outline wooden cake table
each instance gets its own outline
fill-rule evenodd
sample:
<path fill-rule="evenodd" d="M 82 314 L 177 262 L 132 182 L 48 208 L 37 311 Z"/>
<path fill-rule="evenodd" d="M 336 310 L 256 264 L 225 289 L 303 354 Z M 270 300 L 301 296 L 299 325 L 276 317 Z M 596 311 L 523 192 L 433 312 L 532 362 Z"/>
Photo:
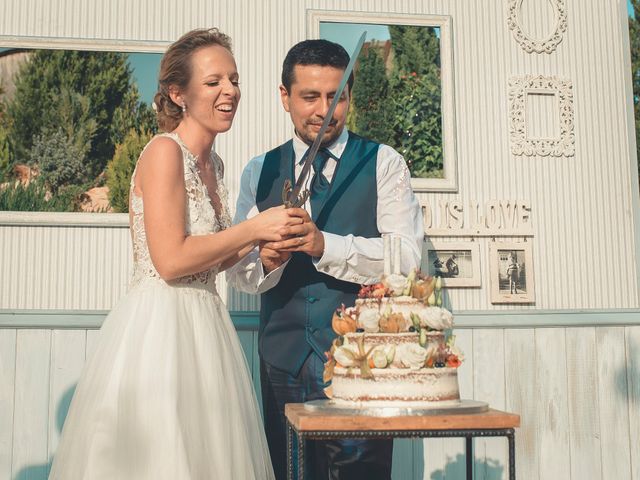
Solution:
<path fill-rule="evenodd" d="M 294 480 L 293 444 L 295 435 L 297 448 L 297 480 L 304 478 L 304 440 L 321 440 L 347 438 L 369 438 L 373 439 L 390 438 L 464 437 L 466 441 L 466 465 L 467 479 L 473 479 L 473 456 L 472 441 L 473 437 L 502 436 L 507 437 L 509 456 L 509 480 L 515 480 L 515 428 L 520 426 L 520 415 L 487 408 L 477 413 L 459 413 L 455 409 L 424 414 L 418 411 L 398 414 L 392 409 L 385 412 L 383 408 L 378 415 L 373 408 L 360 413 L 352 409 L 344 410 L 332 407 L 327 403 L 310 407 L 303 404 L 286 404 L 285 409 L 287 425 L 288 479 Z"/>

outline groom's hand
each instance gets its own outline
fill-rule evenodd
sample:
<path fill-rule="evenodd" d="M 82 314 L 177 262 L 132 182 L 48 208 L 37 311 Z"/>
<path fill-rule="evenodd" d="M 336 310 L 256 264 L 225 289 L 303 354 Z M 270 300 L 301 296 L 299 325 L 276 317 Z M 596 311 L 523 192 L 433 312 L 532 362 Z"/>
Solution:
<path fill-rule="evenodd" d="M 292 252 L 297 251 L 306 253 L 313 257 L 321 257 L 324 252 L 324 237 L 321 231 L 319 230 L 306 211 L 300 209 L 298 216 L 303 219 L 303 223 L 287 227 L 283 232 L 283 236 L 290 237 L 282 241 L 271 242 L 271 248 L 281 252 Z"/>
<path fill-rule="evenodd" d="M 273 242 L 260 242 L 259 247 L 260 259 L 265 273 L 269 273 L 282 265 L 290 258 L 291 254 L 290 252 L 281 252 L 273 248 Z"/>

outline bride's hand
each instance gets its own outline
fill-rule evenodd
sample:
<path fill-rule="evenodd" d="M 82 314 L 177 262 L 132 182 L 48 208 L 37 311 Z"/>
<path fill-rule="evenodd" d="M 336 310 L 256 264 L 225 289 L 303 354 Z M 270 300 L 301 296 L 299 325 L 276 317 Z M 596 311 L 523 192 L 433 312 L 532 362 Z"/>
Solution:
<path fill-rule="evenodd" d="M 284 205 L 267 209 L 254 217 L 250 221 L 254 222 L 253 230 L 258 241 L 280 241 L 289 237 L 286 235 L 287 227 L 303 223 L 303 213 L 302 209 L 296 208 L 285 208 Z"/>

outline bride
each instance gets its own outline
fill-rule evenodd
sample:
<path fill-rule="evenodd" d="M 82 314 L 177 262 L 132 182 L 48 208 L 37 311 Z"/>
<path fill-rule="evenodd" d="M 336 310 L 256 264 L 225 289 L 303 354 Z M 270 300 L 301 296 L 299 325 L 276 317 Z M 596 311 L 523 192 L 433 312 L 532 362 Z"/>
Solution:
<path fill-rule="evenodd" d="M 275 207 L 231 228 L 221 158 L 212 150 L 216 134 L 230 130 L 240 97 L 238 75 L 229 38 L 215 29 L 190 31 L 169 47 L 160 65 L 159 90 L 155 97 L 159 125 L 166 133 L 154 137 L 141 153 L 130 184 L 130 220 L 134 258 L 134 271 L 130 292 L 114 307 L 102 326 L 100 344 L 83 371 L 68 414 L 49 478 L 59 480 L 169 479 L 173 480 L 228 479 L 272 479 L 273 474 L 260 416 L 243 352 L 230 317 L 215 288 L 216 273 L 234 264 L 261 241 L 279 241 L 286 235 L 288 226 L 303 223 L 304 210 Z"/>

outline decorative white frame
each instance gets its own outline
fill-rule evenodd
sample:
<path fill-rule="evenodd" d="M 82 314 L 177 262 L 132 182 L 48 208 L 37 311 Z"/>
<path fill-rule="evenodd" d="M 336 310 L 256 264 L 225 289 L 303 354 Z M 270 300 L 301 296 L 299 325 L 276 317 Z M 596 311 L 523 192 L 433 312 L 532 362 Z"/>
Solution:
<path fill-rule="evenodd" d="M 508 242 L 494 241 L 489 243 L 490 300 L 492 304 L 523 304 L 535 302 L 535 291 L 533 265 L 532 243 L 530 240 L 523 242 Z M 527 289 L 526 293 L 501 293 L 499 289 L 499 251 L 514 250 L 524 251 L 526 268 L 525 275 Z"/>
<path fill-rule="evenodd" d="M 442 278 L 443 285 L 450 288 L 463 287 L 481 287 L 480 249 L 479 242 L 473 241 L 459 241 L 455 242 L 439 241 L 435 241 L 426 237 L 423 256 L 428 262 L 429 252 L 436 251 L 470 251 L 472 264 L 472 276 L 465 278 Z"/>
<path fill-rule="evenodd" d="M 452 20 L 450 15 L 415 15 L 351 11 L 319 10 L 307 9 L 307 38 L 319 38 L 321 22 L 425 26 L 436 27 L 440 29 L 440 55 L 441 61 L 443 149 L 443 178 L 411 178 L 413 190 L 423 192 L 458 192 L 455 114 L 452 29 Z"/>
<path fill-rule="evenodd" d="M 55 37 L 34 37 L 6 36 L 0 35 L 0 47 L 11 48 L 56 49 L 64 49 L 137 53 L 163 53 L 171 42 L 149 41 L 110 40 L 61 38 Z M 129 215 L 125 213 L 107 213 L 61 212 L 38 212 L 0 211 L 0 225 L 70 226 L 110 226 L 129 227 Z"/>
<path fill-rule="evenodd" d="M 567 28 L 567 16 L 565 0 L 549 0 L 553 9 L 554 9 L 556 22 L 552 33 L 546 38 L 541 40 L 537 40 L 526 34 L 518 19 L 522 6 L 523 0 L 509 0 L 507 24 L 512 32 L 514 38 L 524 51 L 528 53 L 545 53 L 549 54 L 555 51 L 556 47 L 563 40 L 563 34 Z"/>
<path fill-rule="evenodd" d="M 573 87 L 571 80 L 559 78 L 555 76 L 527 75 L 525 76 L 514 76 L 509 79 L 509 114 L 511 154 L 519 156 L 532 156 L 536 155 L 545 156 L 574 156 L 575 150 Z M 560 131 L 557 138 L 529 138 L 527 134 L 526 117 L 526 100 L 527 94 L 551 94 L 556 96 L 557 100 Z"/>

